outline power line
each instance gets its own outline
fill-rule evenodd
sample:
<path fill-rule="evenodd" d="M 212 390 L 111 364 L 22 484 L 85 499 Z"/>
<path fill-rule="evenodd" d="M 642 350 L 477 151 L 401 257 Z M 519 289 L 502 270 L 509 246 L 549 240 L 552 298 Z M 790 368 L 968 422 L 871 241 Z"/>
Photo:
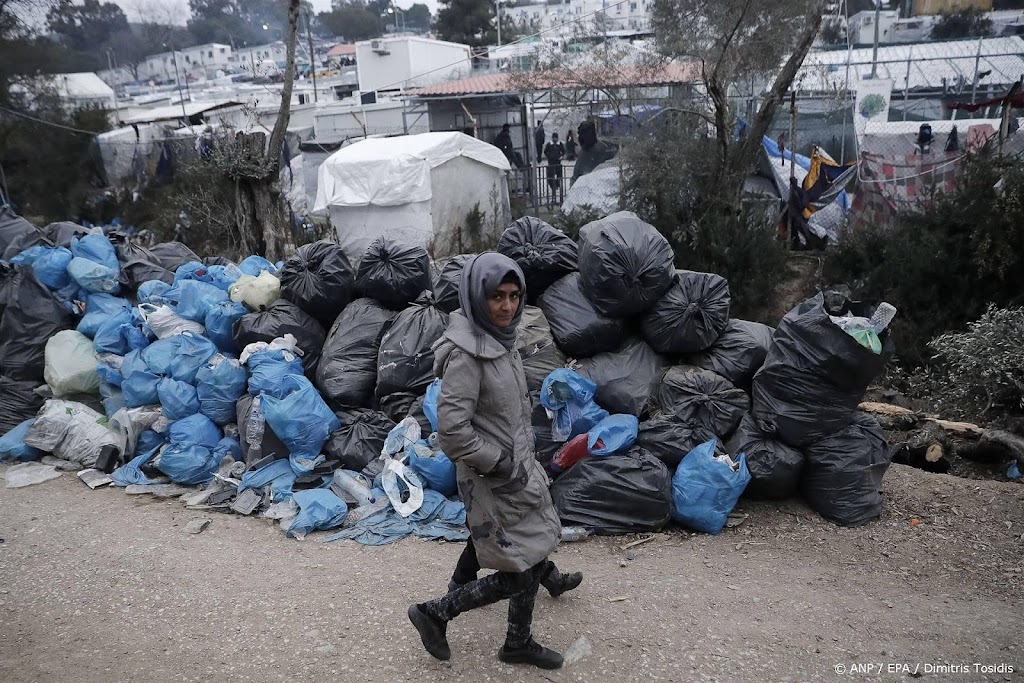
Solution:
<path fill-rule="evenodd" d="M 36 117 L 1 106 L 0 111 L 29 120 L 46 125 L 76 133 L 94 136 L 99 134 L 98 132 L 81 129 L 50 121 Z"/>

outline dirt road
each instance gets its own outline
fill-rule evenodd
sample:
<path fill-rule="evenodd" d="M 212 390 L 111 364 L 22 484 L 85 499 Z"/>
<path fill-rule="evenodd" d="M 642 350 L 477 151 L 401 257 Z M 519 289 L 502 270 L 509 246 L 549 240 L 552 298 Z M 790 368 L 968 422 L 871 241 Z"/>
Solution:
<path fill-rule="evenodd" d="M 461 616 L 449 629 L 454 659 L 447 665 L 432 660 L 422 649 L 404 614 L 407 603 L 431 597 L 444 588 L 460 547 L 412 540 L 380 548 L 287 539 L 266 521 L 214 514 L 212 526 L 197 536 L 184 529 L 195 515 L 176 501 L 128 496 L 117 490 L 91 491 L 70 475 L 29 488 L 0 492 L 0 681 L 346 681 L 644 681 L 1024 681 L 1024 485 L 971 481 L 894 466 L 886 478 L 887 505 L 882 521 L 862 529 L 838 529 L 799 503 L 740 503 L 747 522 L 714 538 L 674 530 L 626 551 L 620 548 L 634 538 L 601 538 L 562 547 L 554 557 L 560 566 L 586 572 L 582 588 L 555 601 L 545 595 L 538 600 L 535 634 L 540 641 L 563 650 L 583 635 L 593 651 L 561 671 L 544 673 L 498 663 L 494 656 L 504 634 L 504 604 Z"/>

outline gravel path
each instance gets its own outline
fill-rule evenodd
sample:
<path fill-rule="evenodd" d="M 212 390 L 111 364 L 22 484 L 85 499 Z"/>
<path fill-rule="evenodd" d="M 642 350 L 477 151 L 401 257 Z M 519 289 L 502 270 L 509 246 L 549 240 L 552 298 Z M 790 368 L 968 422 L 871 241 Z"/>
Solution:
<path fill-rule="evenodd" d="M 563 547 L 553 558 L 565 569 L 582 569 L 587 577 L 580 589 L 557 600 L 538 598 L 535 634 L 540 641 L 562 651 L 583 635 L 593 650 L 561 671 L 543 672 L 500 664 L 494 656 L 504 634 L 504 603 L 462 616 L 450 626 L 453 661 L 439 664 L 424 652 L 405 616 L 406 605 L 442 591 L 461 547 L 411 539 L 383 548 L 289 540 L 267 521 L 214 514 L 212 525 L 198 536 L 186 533 L 185 525 L 198 515 L 174 501 L 128 496 L 117 490 L 91 491 L 70 475 L 29 488 L 0 491 L 0 681 L 311 681 L 378 682 L 454 680 L 479 681 L 723 681 L 1024 681 L 1024 485 L 966 480 L 894 466 L 885 479 L 887 502 L 882 521 L 858 530 L 834 528 L 800 503 L 740 503 L 747 522 L 714 538 L 672 530 L 625 551 L 631 537 L 601 538 Z M 974 664 L 1013 667 L 1008 671 L 976 672 Z M 966 671 L 934 669 L 940 665 L 966 666 Z"/>

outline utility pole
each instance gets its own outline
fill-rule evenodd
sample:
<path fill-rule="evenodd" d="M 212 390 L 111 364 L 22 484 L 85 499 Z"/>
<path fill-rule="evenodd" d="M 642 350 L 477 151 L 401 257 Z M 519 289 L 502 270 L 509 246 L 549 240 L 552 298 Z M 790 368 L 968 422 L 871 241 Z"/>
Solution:
<path fill-rule="evenodd" d="M 314 103 L 318 102 L 316 75 L 316 68 L 311 31 L 310 13 L 307 10 L 306 14 L 307 32 L 307 36 L 309 48 L 310 60 L 310 65 L 314 90 Z"/>
<path fill-rule="evenodd" d="M 500 0 L 495 0 L 496 11 L 497 31 L 497 46 L 500 47 L 502 43 L 501 36 L 501 28 L 500 23 L 501 19 Z"/>
<path fill-rule="evenodd" d="M 120 79 L 111 60 L 112 58 L 112 48 L 107 48 L 106 50 L 108 65 L 108 69 L 115 80 L 115 84 L 120 87 Z M 119 107 L 117 99 L 117 89 L 115 88 L 114 108 L 115 110 L 115 121 L 117 126 L 121 125 L 119 114 Z"/>
<path fill-rule="evenodd" d="M 179 96 L 179 101 L 181 105 L 184 120 L 185 124 L 189 124 L 187 112 L 186 111 L 184 99 L 181 92 L 181 88 L 180 77 L 176 59 L 176 51 L 172 43 L 171 45 L 172 59 L 175 71 L 175 78 L 177 89 Z"/>
<path fill-rule="evenodd" d="M 876 6 L 874 18 L 874 35 L 872 59 L 871 79 L 876 78 L 877 72 L 877 60 L 879 41 L 881 0 L 874 0 Z"/>

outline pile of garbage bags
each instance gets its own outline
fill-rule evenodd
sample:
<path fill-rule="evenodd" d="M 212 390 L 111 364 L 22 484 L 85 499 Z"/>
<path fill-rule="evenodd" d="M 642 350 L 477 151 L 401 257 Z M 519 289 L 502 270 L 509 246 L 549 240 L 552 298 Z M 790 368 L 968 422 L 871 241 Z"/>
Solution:
<path fill-rule="evenodd" d="M 469 254 L 435 265 L 425 250 L 382 237 L 371 244 L 355 270 L 339 246 L 326 240 L 306 245 L 277 265 L 255 254 L 236 263 L 220 256 L 201 258 L 180 243 L 146 245 L 120 226 L 97 228 L 60 222 L 41 230 L 7 213 L 0 216 L 0 408 L 0 459 L 24 461 L 52 456 L 107 473 L 114 486 L 182 486 L 186 503 L 270 517 L 292 538 L 332 529 L 329 539 L 381 545 L 406 536 L 463 541 L 468 535 L 452 463 L 437 445 L 437 400 L 442 380 L 433 377 L 433 349 L 458 305 L 459 278 Z M 819 296 L 795 308 L 777 328 L 729 318 L 729 284 L 718 275 L 677 269 L 672 249 L 655 228 L 622 211 L 585 226 L 578 243 L 536 217 L 516 220 L 495 247 L 517 261 L 526 276 L 527 300 L 517 346 L 527 375 L 537 456 L 550 473 L 552 499 L 563 523 L 606 534 L 659 530 L 672 520 L 705 533 L 719 533 L 740 495 L 783 497 L 800 494 L 822 515 L 841 524 L 863 524 L 880 514 L 879 484 L 889 462 L 878 424 L 855 408 L 892 349 L 885 327 L 871 328 L 872 308 L 844 301 L 838 308 Z"/>

